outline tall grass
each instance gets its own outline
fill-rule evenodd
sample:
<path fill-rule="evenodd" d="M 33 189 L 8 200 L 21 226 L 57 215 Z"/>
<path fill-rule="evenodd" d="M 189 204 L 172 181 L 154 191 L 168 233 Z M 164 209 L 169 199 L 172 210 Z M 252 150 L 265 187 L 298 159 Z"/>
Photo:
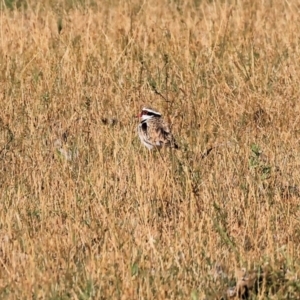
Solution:
<path fill-rule="evenodd" d="M 300 53 L 298 31 L 300 25 L 297 2 L 251 1 L 39 1 L 2 1 L 0 7 L 0 194 L 0 299 L 220 299 L 237 295 L 255 299 L 296 299 L 299 292 L 298 275 L 300 270 L 299 249 L 300 234 L 299 219 L 299 101 Z M 181 150 L 177 151 L 150 152 L 139 143 L 136 131 L 138 112 L 145 103 L 162 112 L 170 123 Z"/>

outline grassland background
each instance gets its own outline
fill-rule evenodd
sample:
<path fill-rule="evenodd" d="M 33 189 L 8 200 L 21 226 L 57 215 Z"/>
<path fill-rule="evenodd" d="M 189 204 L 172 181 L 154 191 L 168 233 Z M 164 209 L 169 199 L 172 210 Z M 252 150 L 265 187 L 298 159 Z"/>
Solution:
<path fill-rule="evenodd" d="M 0 299 L 219 299 L 236 286 L 240 271 L 264 273 L 263 282 L 249 297 L 255 299 L 299 299 L 300 287 L 298 281 L 300 269 L 299 155 L 300 79 L 299 1 L 138 1 L 1 1 L 0 20 L 0 188 Z M 137 139 L 135 116 L 145 103 L 162 112 L 171 124 L 181 150 L 149 154 Z M 201 155 L 212 146 L 216 146 L 206 158 Z"/>

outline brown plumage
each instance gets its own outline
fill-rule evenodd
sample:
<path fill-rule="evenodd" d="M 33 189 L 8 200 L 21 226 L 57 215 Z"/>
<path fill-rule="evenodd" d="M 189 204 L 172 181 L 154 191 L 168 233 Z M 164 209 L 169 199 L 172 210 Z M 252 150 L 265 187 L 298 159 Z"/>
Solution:
<path fill-rule="evenodd" d="M 154 148 L 169 147 L 173 148 L 178 149 L 178 147 L 173 136 L 169 126 L 163 119 L 161 114 L 153 109 L 147 108 L 143 108 L 141 113 L 139 114 L 140 120 L 138 127 L 138 134 L 140 138 L 142 143 L 150 150 Z"/>

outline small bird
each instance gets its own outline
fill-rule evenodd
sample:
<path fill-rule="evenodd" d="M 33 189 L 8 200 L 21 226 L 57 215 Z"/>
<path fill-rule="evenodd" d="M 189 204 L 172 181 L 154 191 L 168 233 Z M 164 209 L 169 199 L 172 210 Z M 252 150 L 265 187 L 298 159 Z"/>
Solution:
<path fill-rule="evenodd" d="M 160 148 L 165 146 L 173 148 L 178 149 L 178 147 L 172 134 L 169 125 L 163 120 L 162 115 L 158 112 L 150 108 L 144 107 L 139 115 L 140 121 L 138 128 L 138 134 L 140 138 L 142 143 L 150 150 L 154 148 Z"/>

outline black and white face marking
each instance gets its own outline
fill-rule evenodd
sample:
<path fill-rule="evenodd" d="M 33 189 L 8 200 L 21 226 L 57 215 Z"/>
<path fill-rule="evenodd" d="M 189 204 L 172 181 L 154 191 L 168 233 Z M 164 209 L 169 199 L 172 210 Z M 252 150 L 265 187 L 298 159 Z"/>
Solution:
<path fill-rule="evenodd" d="M 142 110 L 142 114 L 151 115 L 160 116 L 162 115 L 158 112 L 152 109 L 148 108 L 143 108 Z"/>
<path fill-rule="evenodd" d="M 145 120 L 149 119 L 153 117 L 161 117 L 161 114 L 158 112 L 148 108 L 143 108 L 141 113 L 140 116 L 142 121 Z"/>

